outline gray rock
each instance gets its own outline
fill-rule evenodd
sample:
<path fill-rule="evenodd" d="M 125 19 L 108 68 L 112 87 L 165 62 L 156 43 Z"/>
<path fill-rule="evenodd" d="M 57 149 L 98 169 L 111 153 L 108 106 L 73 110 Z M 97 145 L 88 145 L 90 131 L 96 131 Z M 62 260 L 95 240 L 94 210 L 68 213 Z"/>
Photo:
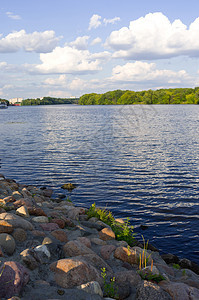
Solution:
<path fill-rule="evenodd" d="M 7 261 L 9 262 L 6 262 L 1 266 L 0 271 L 1 276 L 0 277 L 0 297 L 8 298 L 19 294 L 24 286 L 26 285 L 29 279 L 29 274 L 27 269 L 19 263 L 17 262 L 11 261 Z"/>
<path fill-rule="evenodd" d="M 101 296 L 102 297 L 103 297 L 103 293 L 101 288 L 98 282 L 96 281 L 92 281 L 90 282 L 89 282 L 85 284 L 83 284 L 79 286 L 77 286 L 77 288 L 86 292 L 90 294 L 97 294 Z"/>
<path fill-rule="evenodd" d="M 145 300 L 143 299 L 152 300 L 172 300 L 171 296 L 160 287 L 158 285 L 151 282 L 146 281 L 142 281 L 137 287 L 137 291 L 136 300 Z"/>
<path fill-rule="evenodd" d="M 0 234 L 0 246 L 4 249 L 7 254 L 12 255 L 15 249 L 15 242 L 14 238 L 10 235 L 5 233 L 1 233 L 3 234 Z"/>
<path fill-rule="evenodd" d="M 5 220 L 12 225 L 13 225 L 14 228 L 21 228 L 25 230 L 33 230 L 33 226 L 29 221 L 25 220 L 21 217 L 11 213 L 1 213 L 0 216 L 0 220 Z"/>

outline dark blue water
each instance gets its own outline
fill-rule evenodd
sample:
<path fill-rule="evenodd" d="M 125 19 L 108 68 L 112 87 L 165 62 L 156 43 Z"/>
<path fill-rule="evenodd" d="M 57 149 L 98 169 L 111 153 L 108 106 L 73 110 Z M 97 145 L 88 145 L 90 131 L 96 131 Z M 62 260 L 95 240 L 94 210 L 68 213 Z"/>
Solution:
<path fill-rule="evenodd" d="M 63 105 L 59 106 L 10 107 L 6 110 L 0 110 L 0 144 L 1 172 L 7 177 L 14 179 L 18 182 L 53 187 L 55 192 L 64 192 L 60 188 L 63 183 L 72 182 L 79 185 L 71 194 L 71 200 L 76 204 L 88 207 L 93 203 L 105 206 L 113 211 L 115 216 L 122 217 L 129 217 L 136 231 L 143 233 L 144 237 L 164 252 L 171 252 L 199 263 L 199 138 L 199 106 L 186 105 L 154 106 L 80 106 Z M 141 232 L 140 224 L 148 225 L 148 229 Z"/>

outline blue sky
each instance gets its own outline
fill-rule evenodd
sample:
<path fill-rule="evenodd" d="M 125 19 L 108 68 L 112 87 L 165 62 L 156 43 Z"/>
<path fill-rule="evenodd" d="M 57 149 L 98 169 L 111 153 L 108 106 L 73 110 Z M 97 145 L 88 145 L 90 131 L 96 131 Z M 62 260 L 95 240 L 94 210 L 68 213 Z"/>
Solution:
<path fill-rule="evenodd" d="M 100 93 L 116 89 L 124 89 L 137 90 L 176 87 L 192 87 L 199 86 L 199 1 L 170 1 L 142 0 L 138 1 L 130 0 L 104 0 L 98 1 L 92 0 L 75 0 L 71 1 L 61 0 L 54 1 L 50 0 L 34 1 L 0 0 L 0 16 L 1 20 L 0 35 L 0 97 L 8 99 L 15 97 L 32 98 L 47 96 L 60 97 L 80 96 L 85 93 L 95 92 Z"/>

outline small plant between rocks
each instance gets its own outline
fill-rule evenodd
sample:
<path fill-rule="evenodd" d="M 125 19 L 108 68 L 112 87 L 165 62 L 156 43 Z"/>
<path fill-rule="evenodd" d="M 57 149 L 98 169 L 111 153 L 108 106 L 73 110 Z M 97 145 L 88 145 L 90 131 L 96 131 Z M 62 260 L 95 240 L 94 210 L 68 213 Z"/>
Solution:
<path fill-rule="evenodd" d="M 106 270 L 105 268 L 101 268 L 101 275 L 103 279 L 104 287 L 104 293 L 106 297 L 110 297 L 114 299 L 119 299 L 118 290 L 118 289 L 115 285 L 115 277 L 114 277 L 109 280 L 111 281 L 107 283 L 107 277 Z"/>
<path fill-rule="evenodd" d="M 147 257 L 147 250 L 149 241 L 148 239 L 146 243 L 144 237 L 142 234 L 143 244 L 143 250 L 140 254 L 139 259 L 139 269 L 138 273 L 144 281 L 145 280 L 150 281 L 158 283 L 163 280 L 165 280 L 164 276 L 160 274 L 154 274 L 153 271 L 153 260 L 152 258 L 151 264 L 152 265 L 147 268 L 147 264 L 152 253 Z"/>
<path fill-rule="evenodd" d="M 114 217 L 112 213 L 106 209 L 96 208 L 96 204 L 95 203 L 91 205 L 91 206 L 86 213 L 90 217 L 88 218 L 94 217 L 98 218 L 100 220 L 110 226 L 114 233 L 115 233 L 116 239 L 117 240 L 122 241 L 126 241 L 130 246 L 134 246 L 136 244 L 135 239 L 135 235 L 137 235 L 133 232 L 134 228 L 134 227 L 130 225 L 130 221 L 129 218 L 122 224 L 118 222 L 116 222 Z"/>

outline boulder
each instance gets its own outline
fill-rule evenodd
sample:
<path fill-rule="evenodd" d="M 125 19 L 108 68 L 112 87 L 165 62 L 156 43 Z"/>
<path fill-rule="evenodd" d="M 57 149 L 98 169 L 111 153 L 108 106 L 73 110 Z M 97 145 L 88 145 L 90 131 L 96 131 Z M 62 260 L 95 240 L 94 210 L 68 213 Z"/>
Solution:
<path fill-rule="evenodd" d="M 20 216 L 28 218 L 30 216 L 28 210 L 28 209 L 25 205 L 20 207 L 16 210 L 16 214 Z"/>
<path fill-rule="evenodd" d="M 64 230 L 60 229 L 56 230 L 55 230 L 51 232 L 51 235 L 61 242 L 68 242 L 68 238 L 66 232 Z"/>
<path fill-rule="evenodd" d="M 0 216 L 0 220 L 4 220 L 8 222 L 10 224 L 15 228 L 23 228 L 25 230 L 33 230 L 33 226 L 29 221 L 25 220 L 21 217 L 11 213 L 1 213 Z"/>
<path fill-rule="evenodd" d="M 12 226 L 13 225 L 4 220 L 0 220 L 0 233 L 12 233 L 14 229 L 14 227 Z"/>
<path fill-rule="evenodd" d="M 41 216 L 46 216 L 46 215 L 42 208 L 36 207 L 28 207 L 28 211 L 30 215 Z"/>
<path fill-rule="evenodd" d="M 100 252 L 101 255 L 103 259 L 108 260 L 110 257 L 112 253 L 116 248 L 114 245 L 105 245 L 101 247 Z"/>
<path fill-rule="evenodd" d="M 115 239 L 115 233 L 109 228 L 103 228 L 99 233 L 100 240 L 101 239 L 105 241 Z"/>
<path fill-rule="evenodd" d="M 15 295 L 18 295 L 29 280 L 29 274 L 27 269 L 19 263 L 18 262 L 10 261 L 6 261 L 0 268 L 0 275 L 1 273 L 0 280 L 0 297 L 2 297 L 6 298 L 11 297 Z"/>
<path fill-rule="evenodd" d="M 93 237 L 95 238 L 91 238 L 91 242 L 94 244 L 99 245 L 106 245 L 107 244 L 106 241 L 100 240 L 102 239 L 97 238 Z"/>
<path fill-rule="evenodd" d="M 14 238 L 10 235 L 5 233 L 1 233 L 3 234 L 0 234 L 0 245 L 5 251 L 8 255 L 12 255 L 15 249 L 15 242 Z"/>
<path fill-rule="evenodd" d="M 78 256 L 77 258 L 79 257 L 81 260 L 81 257 L 89 264 L 96 268 L 101 274 L 101 269 L 103 268 L 107 269 L 106 270 L 107 275 L 113 275 L 113 271 L 111 267 L 110 267 L 108 263 L 107 263 L 99 256 L 94 252 L 92 253 L 94 254 L 86 254 L 82 256 Z"/>
<path fill-rule="evenodd" d="M 52 219 L 51 221 L 52 223 L 56 223 L 59 227 L 59 228 L 64 229 L 65 225 L 65 221 L 61 219 L 55 218 L 57 219 Z"/>
<path fill-rule="evenodd" d="M 127 262 L 131 264 L 135 264 L 139 262 L 136 255 L 135 251 L 132 251 L 132 250 L 125 247 L 119 247 L 115 250 L 114 255 L 114 257 L 118 259 L 124 261 L 122 262 Z"/>
<path fill-rule="evenodd" d="M 136 300 L 141 300 L 145 299 L 150 300 L 172 300 L 171 296 L 161 288 L 161 287 L 154 283 L 147 281 L 143 281 L 137 285 L 137 291 Z M 183 298 L 179 299 L 182 300 L 186 300 Z M 176 300 L 178 299 L 174 298 L 172 298 Z"/>
<path fill-rule="evenodd" d="M 172 299 L 179 300 L 195 300 L 199 299 L 199 289 L 186 285 L 188 284 L 181 283 L 169 282 L 163 281 L 159 283 L 159 287 L 160 286 L 168 293 L 169 293 L 172 298 Z"/>
<path fill-rule="evenodd" d="M 16 228 L 12 234 L 13 238 L 14 236 L 15 241 L 24 242 L 27 238 L 27 234 L 25 230 L 21 228 Z"/>
<path fill-rule="evenodd" d="M 101 288 L 98 282 L 96 281 L 90 281 L 92 282 L 88 282 L 79 286 L 77 286 L 77 288 L 86 292 L 90 294 L 97 294 L 101 296 L 102 297 L 103 297 L 103 293 Z"/>
<path fill-rule="evenodd" d="M 58 285 L 64 288 L 71 288 L 92 281 L 96 281 L 101 282 L 101 278 L 99 273 L 98 272 L 94 267 L 89 264 L 85 262 L 83 258 L 77 257 L 79 258 L 74 258 L 62 259 L 55 262 L 50 265 L 50 269 L 54 272 L 55 276 L 55 280 Z"/>
<path fill-rule="evenodd" d="M 130 271 L 124 271 L 116 272 L 114 275 L 115 278 L 117 283 L 123 284 L 124 283 L 128 283 L 133 286 L 136 286 L 142 281 L 141 278 L 136 271 L 132 270 L 128 270 Z"/>
<path fill-rule="evenodd" d="M 24 250 L 20 253 L 21 259 L 26 266 L 31 270 L 33 270 L 37 268 L 40 264 L 40 261 L 38 256 L 36 255 L 35 254 L 33 249 L 26 249 Z"/>
<path fill-rule="evenodd" d="M 142 249 L 138 247 L 129 248 L 123 247 L 119 247 L 115 250 L 114 255 L 114 257 L 123 261 L 123 262 L 127 262 L 131 264 L 139 264 L 140 258 L 140 253 L 143 257 L 143 250 L 146 256 L 147 260 L 147 264 L 150 264 L 152 260 L 150 255 L 147 251 Z"/>
<path fill-rule="evenodd" d="M 44 216 L 35 216 L 37 217 L 33 217 L 32 220 L 33 222 L 40 223 L 48 223 L 49 221 L 48 217 Z"/>
<path fill-rule="evenodd" d="M 86 247 L 91 248 L 91 243 L 90 239 L 89 239 L 85 237 L 78 237 L 77 240 L 78 241 L 85 245 Z"/>
<path fill-rule="evenodd" d="M 168 264 L 178 264 L 179 262 L 179 258 L 177 256 L 170 253 L 166 254 L 161 255 L 162 259 Z"/>
<path fill-rule="evenodd" d="M 40 227 L 45 231 L 53 231 L 59 229 L 59 226 L 55 223 L 44 223 L 40 224 Z"/>
<path fill-rule="evenodd" d="M 70 241 L 64 245 L 63 250 L 66 256 L 70 256 L 70 257 L 82 255 L 87 254 L 92 254 L 94 253 L 91 249 L 87 247 L 82 243 L 80 241 L 74 240 L 76 241 Z"/>

